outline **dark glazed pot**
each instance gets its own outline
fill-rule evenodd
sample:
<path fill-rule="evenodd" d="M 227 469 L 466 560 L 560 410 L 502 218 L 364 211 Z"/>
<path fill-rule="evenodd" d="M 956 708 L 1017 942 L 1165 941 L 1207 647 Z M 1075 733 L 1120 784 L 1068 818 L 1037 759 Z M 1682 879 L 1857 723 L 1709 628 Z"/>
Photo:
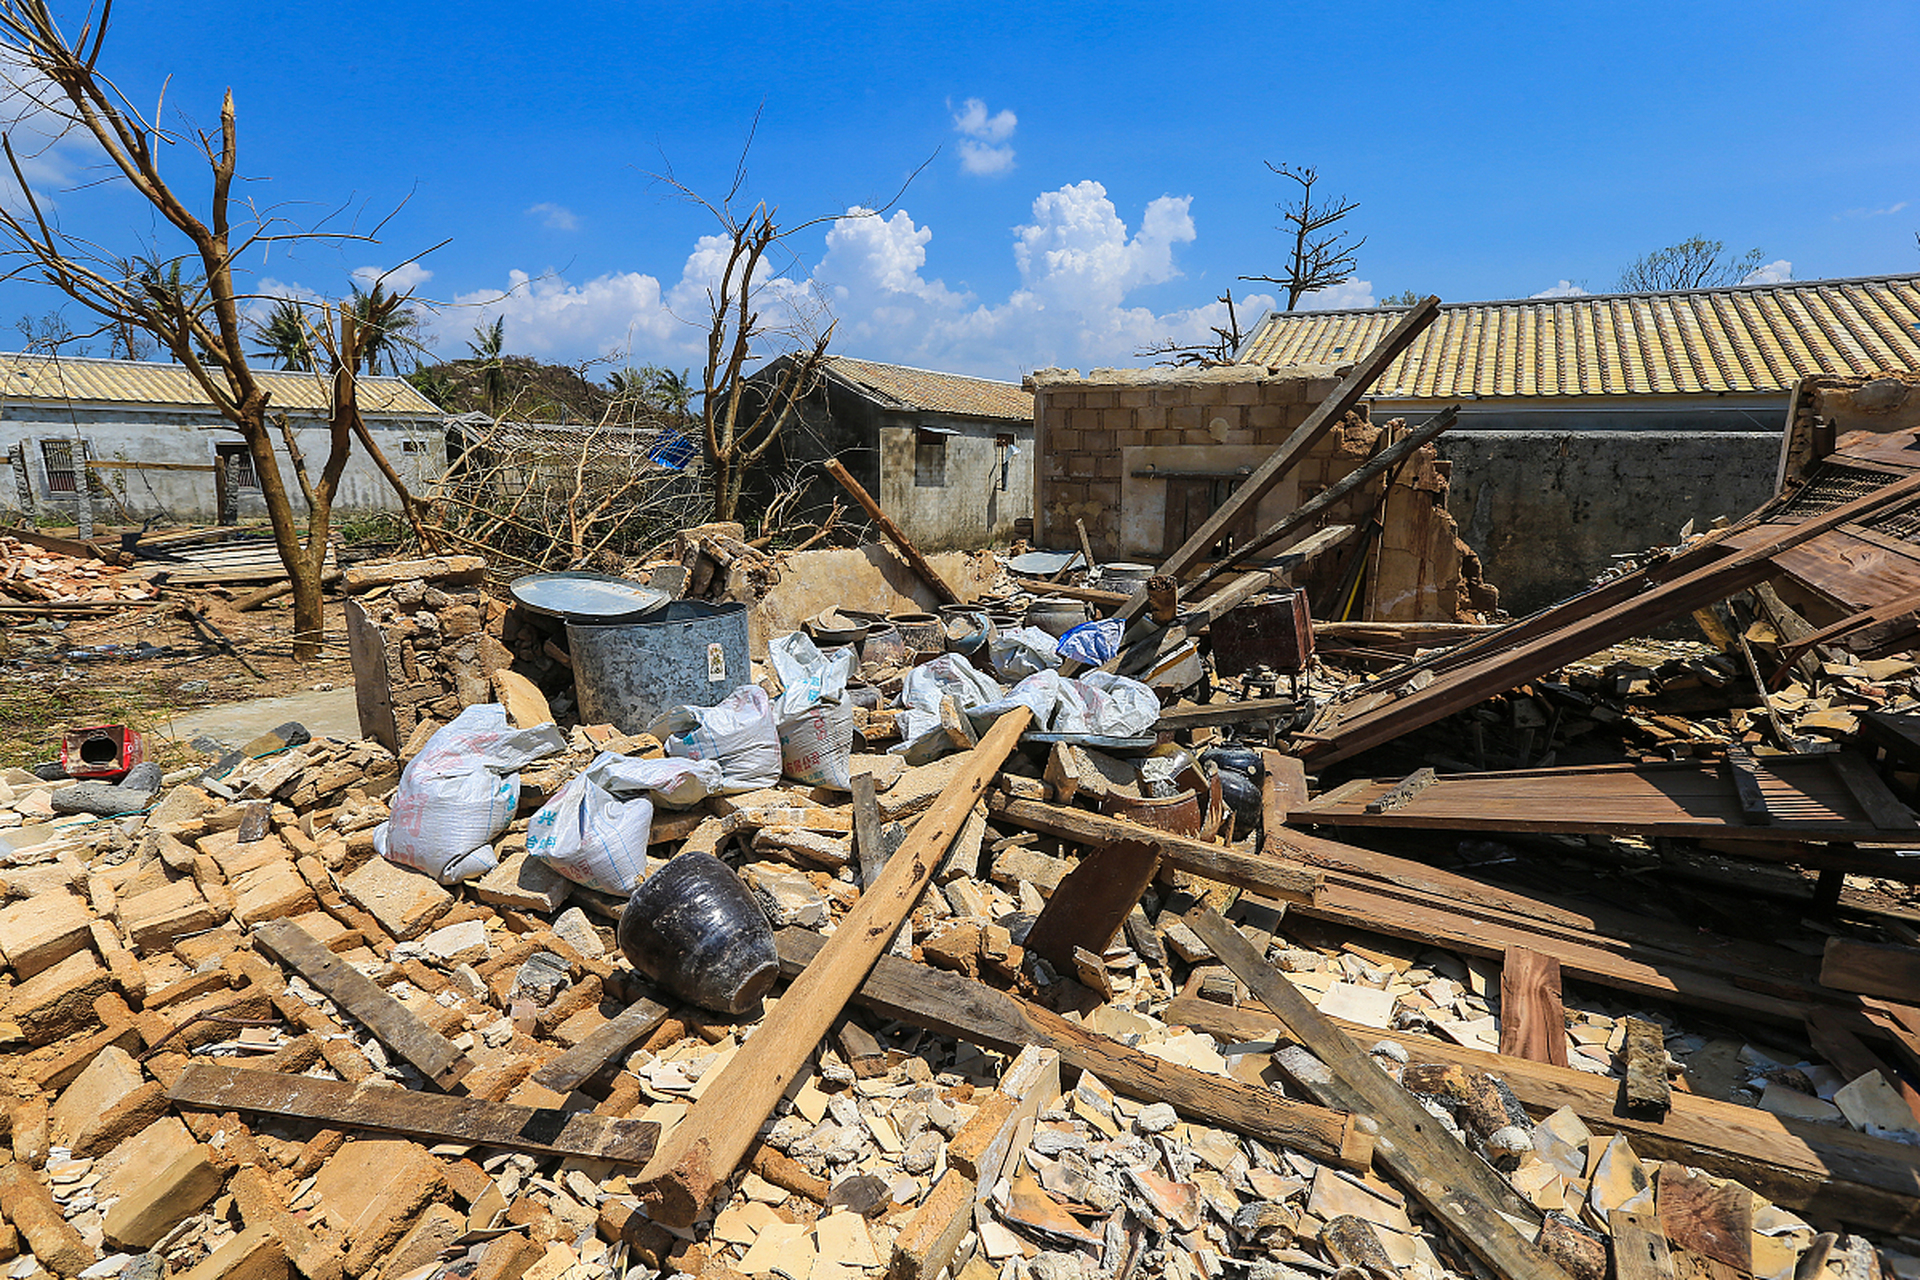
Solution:
<path fill-rule="evenodd" d="M 635 969 L 677 997 L 709 1009 L 737 1016 L 748 1011 L 773 984 L 780 968 L 769 921 L 739 877 L 718 859 L 707 853 L 681 853 L 636 887 L 621 915 L 617 935 L 621 950 Z"/>

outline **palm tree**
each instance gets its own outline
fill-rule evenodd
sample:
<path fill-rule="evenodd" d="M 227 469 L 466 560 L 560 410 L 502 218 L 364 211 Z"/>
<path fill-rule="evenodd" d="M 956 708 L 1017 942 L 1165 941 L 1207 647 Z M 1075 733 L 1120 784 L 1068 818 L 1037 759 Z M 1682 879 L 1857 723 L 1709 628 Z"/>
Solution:
<path fill-rule="evenodd" d="M 263 348 L 253 353 L 256 358 L 276 360 L 286 370 L 306 372 L 313 370 L 313 351 L 311 337 L 302 305 L 293 299 L 281 299 L 275 303 L 265 323 L 256 323 L 256 335 Z"/>
<path fill-rule="evenodd" d="M 502 357 L 504 348 L 504 316 L 496 318 L 491 325 L 477 325 L 474 330 L 475 340 L 468 343 L 469 349 L 479 364 L 489 414 L 497 416 L 499 403 L 506 395 L 506 374 Z"/>
<path fill-rule="evenodd" d="M 417 355 L 426 353 L 423 318 L 410 305 L 410 295 L 386 293 L 383 284 L 376 282 L 371 291 L 362 292 L 357 284 L 353 285 L 349 307 L 358 322 L 367 332 L 364 353 L 368 373 L 378 376 L 380 372 L 383 353 L 396 370 L 403 350 Z"/>

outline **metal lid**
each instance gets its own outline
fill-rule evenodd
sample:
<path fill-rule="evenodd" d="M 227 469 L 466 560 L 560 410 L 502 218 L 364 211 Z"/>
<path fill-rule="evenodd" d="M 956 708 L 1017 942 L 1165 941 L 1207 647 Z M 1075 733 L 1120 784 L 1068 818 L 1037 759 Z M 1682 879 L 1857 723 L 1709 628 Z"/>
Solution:
<path fill-rule="evenodd" d="M 535 612 L 577 622 L 602 622 L 639 619 L 665 608 L 671 599 L 666 592 L 626 579 L 597 574 L 563 572 L 531 575 L 514 580 L 509 589 L 517 603 Z"/>
<path fill-rule="evenodd" d="M 1050 576 L 1060 572 L 1070 565 L 1084 566 L 1085 562 L 1080 552 L 1030 551 L 1006 560 L 1007 567 L 1015 573 L 1030 576 Z"/>

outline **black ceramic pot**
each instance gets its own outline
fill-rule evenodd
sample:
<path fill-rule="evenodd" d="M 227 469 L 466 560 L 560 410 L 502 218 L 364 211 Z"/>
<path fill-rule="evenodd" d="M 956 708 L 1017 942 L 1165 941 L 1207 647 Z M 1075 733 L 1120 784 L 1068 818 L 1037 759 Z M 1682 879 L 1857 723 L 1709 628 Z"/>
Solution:
<path fill-rule="evenodd" d="M 634 968 L 670 993 L 693 1004 L 735 1016 L 747 1012 L 772 985 L 780 969 L 770 924 L 748 889 L 730 868 L 708 853 L 679 854 L 636 887 L 622 913 L 617 932 L 620 948 Z"/>

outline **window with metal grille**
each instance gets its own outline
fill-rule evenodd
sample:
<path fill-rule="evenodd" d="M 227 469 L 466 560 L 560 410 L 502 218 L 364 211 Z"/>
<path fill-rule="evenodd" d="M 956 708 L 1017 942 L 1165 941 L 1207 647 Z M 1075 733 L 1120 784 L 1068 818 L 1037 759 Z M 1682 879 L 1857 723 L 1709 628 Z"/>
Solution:
<path fill-rule="evenodd" d="M 249 448 L 243 443 L 219 444 L 216 448 L 219 459 L 225 463 L 236 487 L 240 489 L 257 491 L 260 487 Z"/>
<path fill-rule="evenodd" d="M 1820 465 L 1801 488 L 1785 499 L 1777 501 L 1762 515 L 1765 523 L 1796 523 L 1823 514 L 1871 493 L 1875 490 L 1902 478 L 1898 473 L 1856 467 L 1834 462 L 1825 462 Z"/>
<path fill-rule="evenodd" d="M 78 494 L 79 461 L 84 461 L 86 450 L 84 441 L 77 452 L 74 439 L 44 439 L 40 443 L 49 494 Z"/>

